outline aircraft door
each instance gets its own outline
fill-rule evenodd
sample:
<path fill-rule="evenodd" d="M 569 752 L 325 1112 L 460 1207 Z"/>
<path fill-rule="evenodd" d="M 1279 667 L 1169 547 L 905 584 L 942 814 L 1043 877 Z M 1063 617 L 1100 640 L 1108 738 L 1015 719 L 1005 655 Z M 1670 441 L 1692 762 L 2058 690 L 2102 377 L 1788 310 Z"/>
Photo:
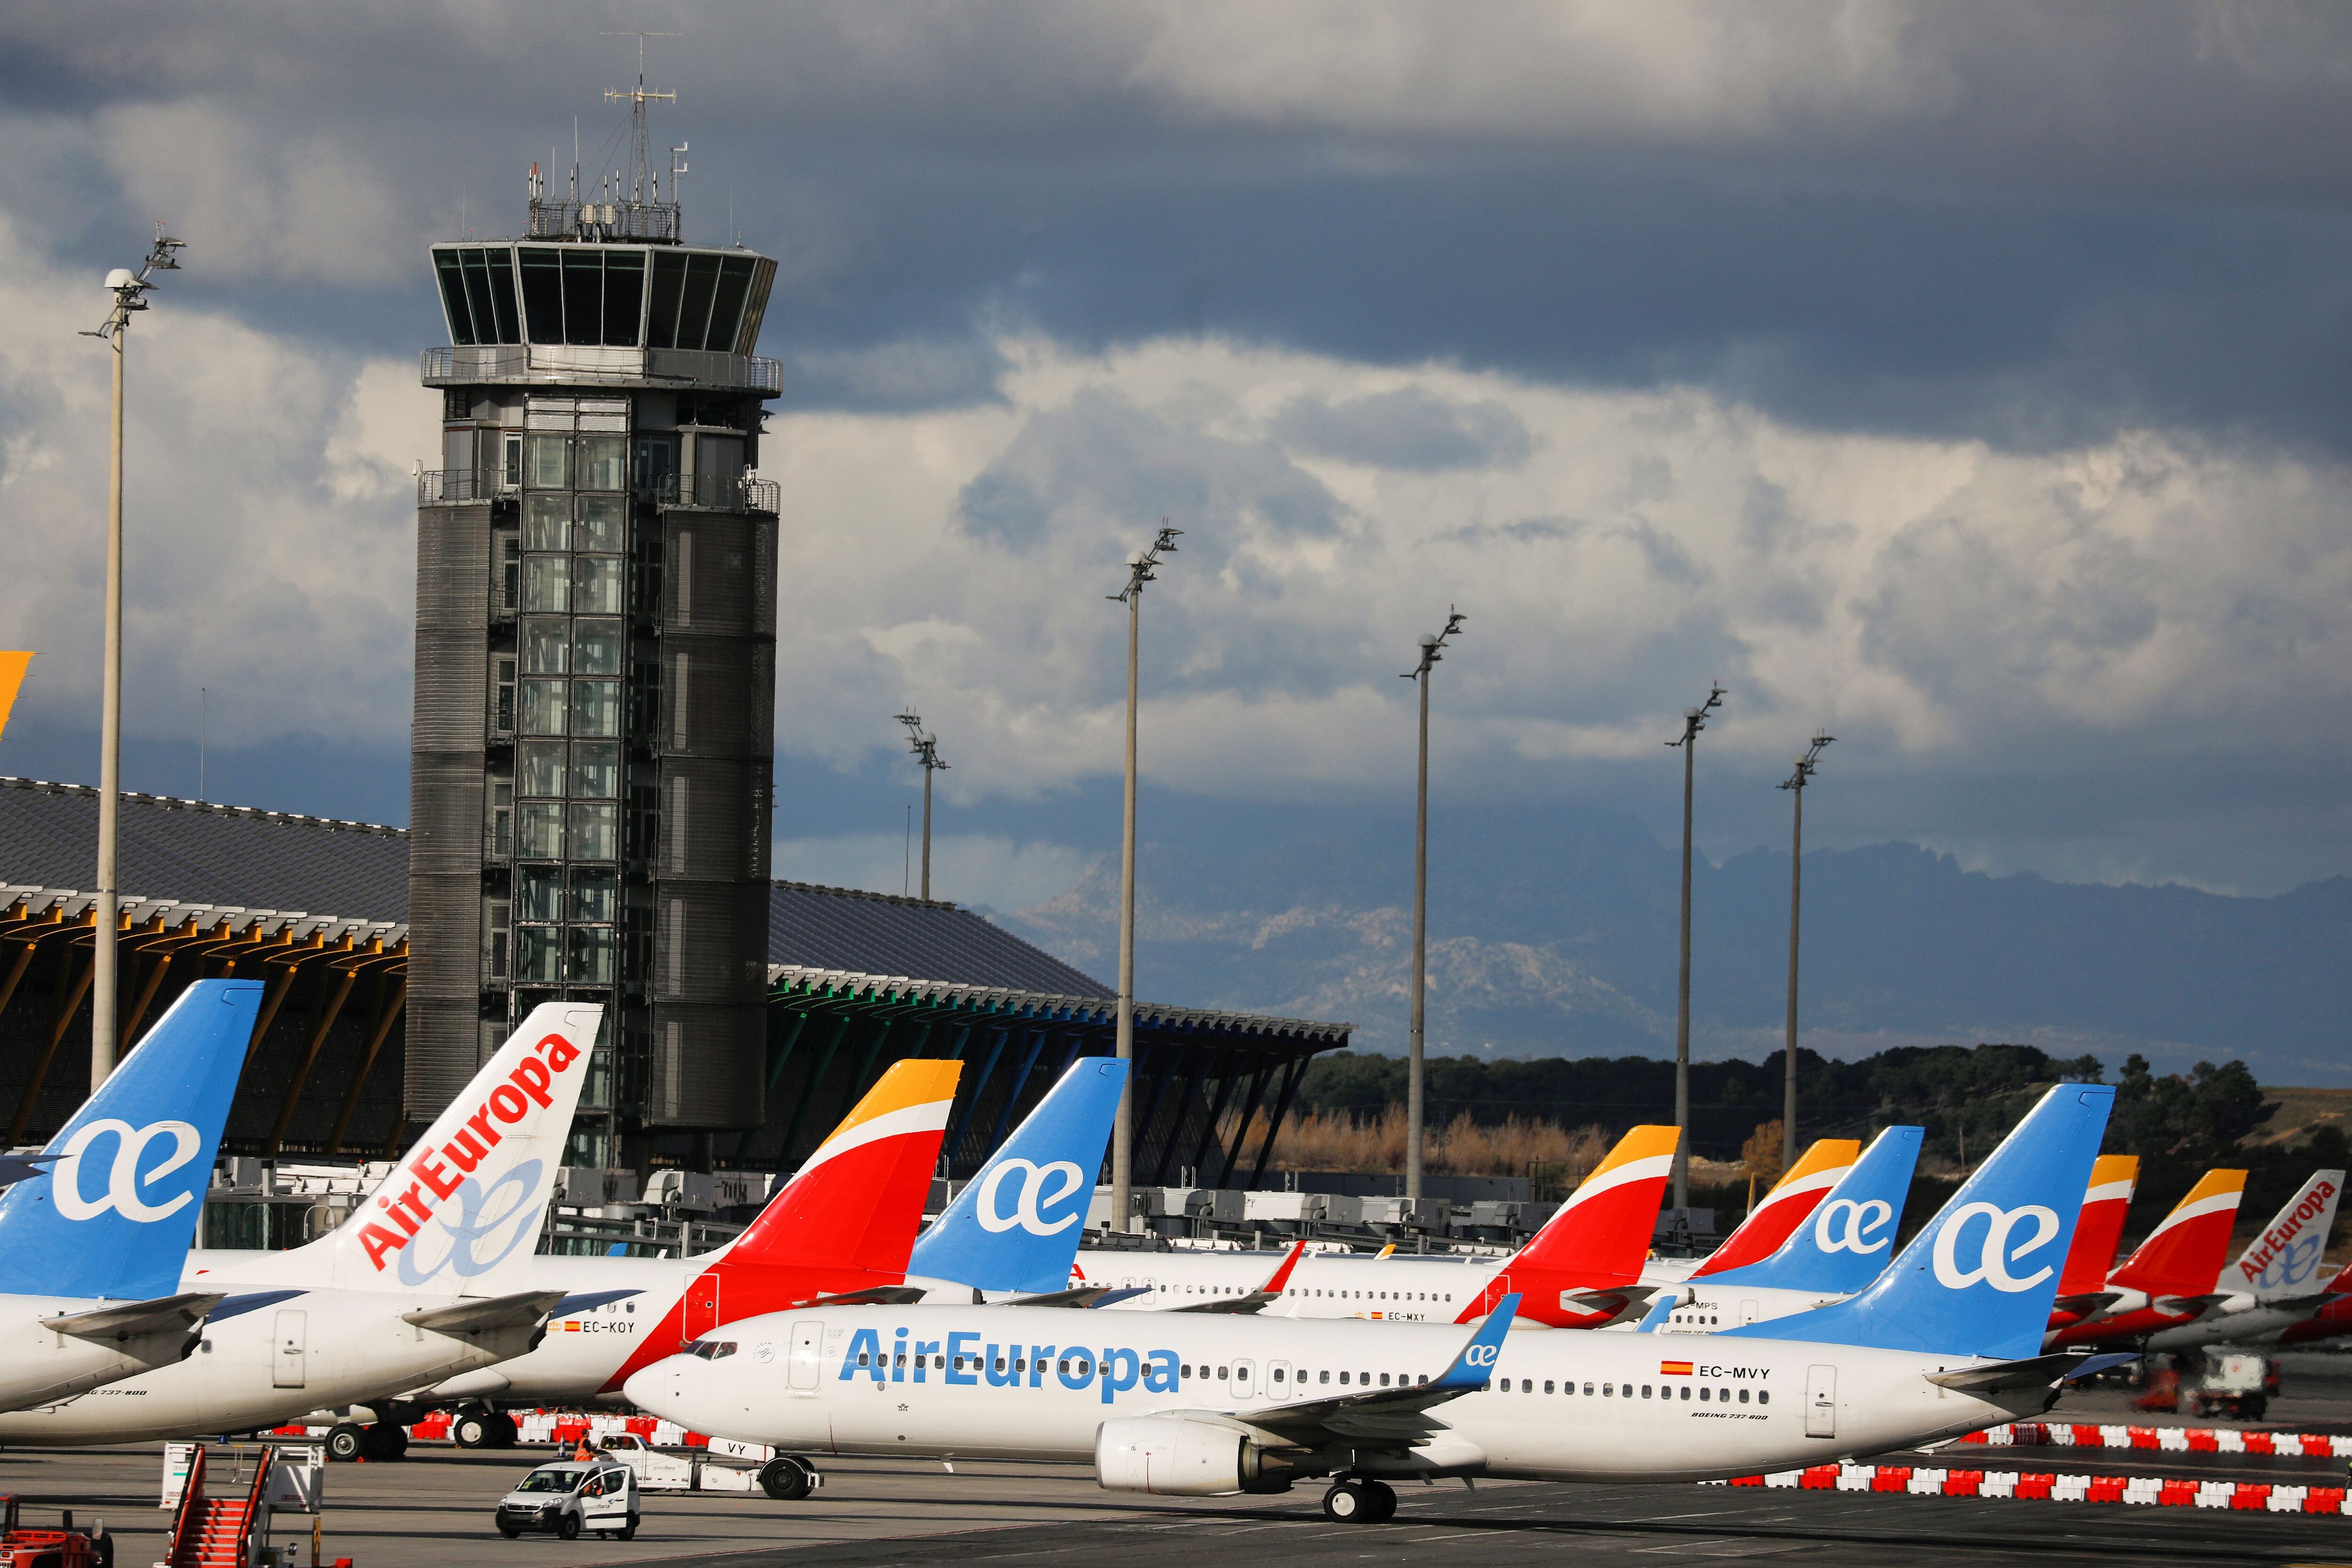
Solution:
<path fill-rule="evenodd" d="M 713 1331 L 720 1325 L 719 1311 L 720 1282 L 716 1269 L 704 1269 L 688 1283 L 682 1306 L 682 1329 L 684 1340 L 690 1342 Z"/>
<path fill-rule="evenodd" d="M 299 1310 L 279 1311 L 275 1314 L 273 1346 L 273 1386 L 282 1388 L 301 1388 L 305 1384 L 307 1311 Z"/>
<path fill-rule="evenodd" d="M 1742 1299 L 1739 1303 L 1738 1322 L 1744 1325 L 1758 1321 L 1759 1310 L 1758 1300 L 1751 1299 Z"/>
<path fill-rule="evenodd" d="M 810 1392 L 819 1388 L 824 1327 L 821 1321 L 799 1321 L 794 1322 L 788 1373 L 790 1387 L 796 1391 Z"/>
<path fill-rule="evenodd" d="M 1245 1396 L 1253 1393 L 1254 1364 L 1248 1361 L 1238 1361 L 1232 1363 L 1232 1379 L 1229 1386 L 1232 1396 Z"/>
<path fill-rule="evenodd" d="M 1816 1364 L 1808 1368 L 1805 1411 L 1806 1435 L 1810 1437 L 1833 1438 L 1836 1435 L 1836 1370 L 1834 1366 Z"/>
<path fill-rule="evenodd" d="M 1268 1363 L 1266 1391 L 1271 1397 L 1286 1398 L 1293 1396 L 1294 1384 L 1291 1376 L 1291 1364 L 1285 1360 Z"/>

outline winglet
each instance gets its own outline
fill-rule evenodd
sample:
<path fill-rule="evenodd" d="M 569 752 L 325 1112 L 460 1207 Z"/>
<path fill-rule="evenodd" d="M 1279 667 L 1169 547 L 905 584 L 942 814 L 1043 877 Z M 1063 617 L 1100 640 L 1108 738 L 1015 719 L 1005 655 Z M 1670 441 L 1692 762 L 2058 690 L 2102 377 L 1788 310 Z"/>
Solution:
<path fill-rule="evenodd" d="M 1282 1262 L 1261 1288 L 1259 1294 L 1277 1296 L 1286 1288 L 1287 1281 L 1304 1252 L 1306 1241 L 1302 1238 L 1294 1242 Z"/>
<path fill-rule="evenodd" d="M 1428 1385 L 1431 1389 L 1468 1391 L 1485 1385 L 1490 1379 L 1505 1334 L 1508 1331 L 1523 1298 L 1517 1292 L 1503 1296 L 1447 1369 Z"/>

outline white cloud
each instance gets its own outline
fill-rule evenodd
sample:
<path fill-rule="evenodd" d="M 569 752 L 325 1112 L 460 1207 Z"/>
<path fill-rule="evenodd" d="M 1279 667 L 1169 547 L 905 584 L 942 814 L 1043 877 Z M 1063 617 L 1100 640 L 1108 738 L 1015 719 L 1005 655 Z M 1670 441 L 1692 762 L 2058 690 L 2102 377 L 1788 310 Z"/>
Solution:
<path fill-rule="evenodd" d="M 1459 602 L 1471 630 L 1441 671 L 1454 763 L 1646 758 L 1709 675 L 1736 689 L 1712 744 L 1771 767 L 1809 725 L 1834 725 L 1843 768 L 2108 769 L 2293 732 L 2294 712 L 2346 695 L 2352 547 L 2336 522 L 2352 495 L 2352 474 L 2319 461 L 2147 430 L 2051 456 L 1795 428 L 1695 388 L 1579 392 L 1433 365 L 1392 370 L 1220 342 L 1162 340 L 1100 357 L 1008 339 L 998 404 L 935 416 L 780 417 L 765 451 L 789 500 L 782 642 L 779 736 L 786 749 L 846 761 L 895 744 L 873 716 L 915 700 L 959 758 L 951 791 L 1029 794 L 1116 771 L 1121 721 L 1124 616 L 1102 597 L 1164 512 L 1186 531 L 1162 581 L 1147 591 L 1146 775 L 1210 794 L 1263 795 L 1399 774 L 1412 639 Z M 1483 465 L 1383 464 L 1298 410 L 1379 405 L 1476 410 L 1485 425 L 1521 433 Z"/>

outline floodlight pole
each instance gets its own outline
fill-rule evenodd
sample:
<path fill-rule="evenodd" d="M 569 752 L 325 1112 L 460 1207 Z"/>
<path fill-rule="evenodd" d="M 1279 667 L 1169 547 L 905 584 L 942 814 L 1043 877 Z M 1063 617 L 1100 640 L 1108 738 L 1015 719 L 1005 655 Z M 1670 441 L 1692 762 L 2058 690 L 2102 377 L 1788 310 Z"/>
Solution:
<path fill-rule="evenodd" d="M 1126 603 L 1129 612 L 1121 906 L 1115 1055 L 1123 1062 L 1133 1061 L 1134 971 L 1138 783 L 1138 733 L 1139 606 L 1144 584 L 1155 579 L 1162 553 L 1174 553 L 1180 531 L 1167 526 L 1164 520 L 1152 546 L 1129 557 L 1129 582 L 1120 593 L 1107 597 Z M 1134 1228 L 1130 1213 L 1133 1148 L 1131 1082 L 1122 1089 L 1112 1137 L 1111 1229 L 1126 1234 Z"/>
<path fill-rule="evenodd" d="M 932 802 L 932 773 L 950 766 L 939 757 L 936 735 L 922 729 L 920 716 L 910 710 L 895 717 L 908 729 L 911 751 L 924 768 L 923 822 L 920 894 L 925 902 L 931 899 L 930 883 Z"/>
<path fill-rule="evenodd" d="M 125 364 L 129 315 L 149 308 L 144 298 L 152 271 L 178 268 L 174 253 L 184 243 L 163 234 L 159 226 L 157 237 L 137 274 L 120 268 L 108 275 L 106 286 L 114 297 L 114 304 L 101 328 L 82 334 L 106 340 L 111 353 L 111 402 L 101 717 L 101 743 L 96 910 L 93 914 L 91 1092 L 95 1093 L 113 1070 L 118 1047 L 119 874 L 118 869 L 121 726 Z"/>
<path fill-rule="evenodd" d="M 1689 1103 L 1688 1100 L 1693 849 L 1693 803 L 1695 741 L 1705 726 L 1707 714 L 1721 704 L 1725 689 L 1713 682 L 1705 703 L 1685 710 L 1684 733 L 1665 745 L 1681 748 L 1685 752 L 1676 1057 L 1675 1086 L 1675 1120 L 1678 1133 L 1673 1168 L 1675 1208 L 1686 1215 L 1688 1194 Z"/>
<path fill-rule="evenodd" d="M 1425 1130 L 1425 979 L 1427 814 L 1428 806 L 1430 674 L 1448 639 L 1465 625 L 1467 617 L 1451 605 L 1444 632 L 1422 637 L 1417 668 L 1402 677 L 1417 681 L 1419 703 L 1412 963 L 1410 1007 L 1405 1163 L 1405 1197 L 1416 1200 L 1423 1196 Z"/>
<path fill-rule="evenodd" d="M 1791 892 L 1786 1026 L 1783 1132 L 1781 1167 L 1783 1173 L 1794 1167 L 1797 1149 L 1799 951 L 1802 839 L 1802 805 L 1804 789 L 1817 769 L 1820 754 L 1835 738 L 1821 731 L 1812 738 L 1807 752 L 1794 758 L 1794 773 L 1778 787 L 1791 792 L 1793 806 Z"/>

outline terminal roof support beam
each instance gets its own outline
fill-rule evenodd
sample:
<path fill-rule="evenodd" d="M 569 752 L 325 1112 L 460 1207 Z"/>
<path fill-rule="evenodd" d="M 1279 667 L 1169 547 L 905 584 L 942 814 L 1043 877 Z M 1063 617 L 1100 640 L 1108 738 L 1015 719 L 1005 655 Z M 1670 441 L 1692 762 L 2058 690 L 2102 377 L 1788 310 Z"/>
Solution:
<path fill-rule="evenodd" d="M 1294 1060 L 1287 1068 L 1275 1110 L 1269 1121 L 1255 1161 L 1252 1167 L 1249 1181 L 1250 1189 L 1255 1190 L 1261 1181 L 1275 1141 L 1290 1110 L 1297 1087 L 1303 1079 L 1308 1058 L 1300 1058 Z"/>
<path fill-rule="evenodd" d="M 320 988 L 325 994 L 323 1004 L 317 1009 L 310 1034 L 290 1079 L 265 1151 L 265 1157 L 275 1158 L 279 1153 L 311 1069 L 359 975 L 357 967 L 344 967 L 338 980 L 330 972 L 321 973 Z"/>
<path fill-rule="evenodd" d="M 404 968 L 394 979 L 390 995 L 373 1024 L 362 1055 L 348 1084 L 325 1152 L 331 1154 L 340 1153 L 362 1089 L 394 1023 L 397 1021 L 404 1008 L 407 981 Z"/>
<path fill-rule="evenodd" d="M 94 956 L 81 957 L 78 943 L 61 944 L 65 967 L 72 978 L 61 973 L 48 1034 L 31 1071 L 7 1141 L 12 1147 L 22 1142 L 57 1050 L 91 986 L 94 972 Z"/>

